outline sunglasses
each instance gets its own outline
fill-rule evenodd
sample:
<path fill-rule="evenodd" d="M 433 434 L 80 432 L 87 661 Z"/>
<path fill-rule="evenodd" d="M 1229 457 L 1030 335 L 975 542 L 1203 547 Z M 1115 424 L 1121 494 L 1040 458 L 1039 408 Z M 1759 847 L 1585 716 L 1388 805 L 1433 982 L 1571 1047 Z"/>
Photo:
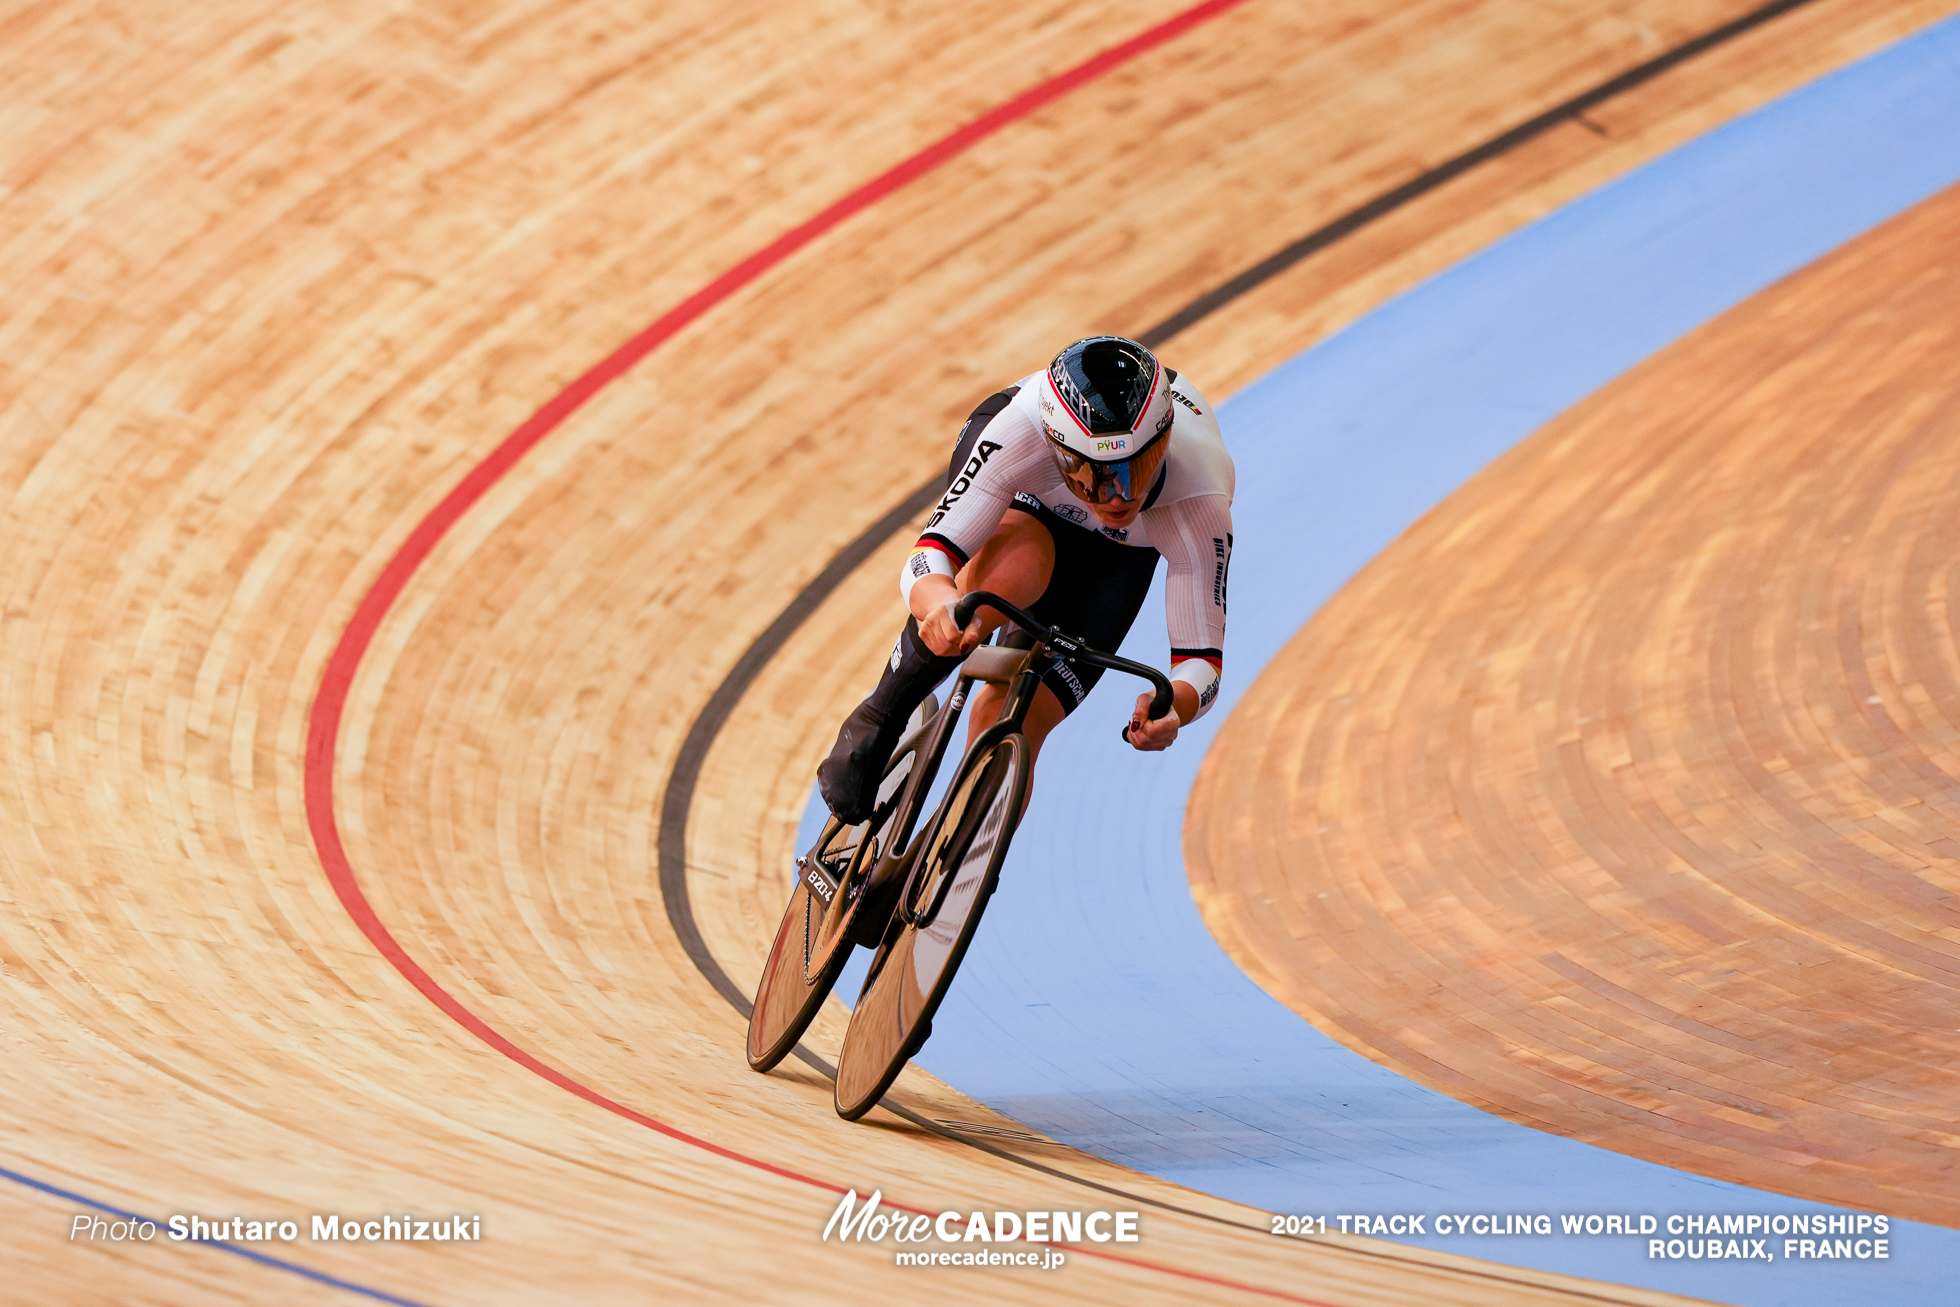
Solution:
<path fill-rule="evenodd" d="M 1129 459 L 1113 462 L 1097 462 L 1050 438 L 1051 447 L 1059 468 L 1073 493 L 1083 501 L 1093 504 L 1106 504 L 1117 500 L 1134 501 L 1146 495 L 1163 462 L 1169 443 L 1161 434 Z"/>

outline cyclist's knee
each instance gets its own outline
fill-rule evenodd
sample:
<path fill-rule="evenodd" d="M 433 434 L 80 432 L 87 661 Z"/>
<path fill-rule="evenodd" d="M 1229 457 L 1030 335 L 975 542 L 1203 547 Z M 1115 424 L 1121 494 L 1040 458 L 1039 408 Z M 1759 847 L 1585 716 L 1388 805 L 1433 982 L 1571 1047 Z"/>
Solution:
<path fill-rule="evenodd" d="M 977 685 L 969 704 L 968 713 L 968 742 L 969 748 L 979 734 L 995 724 L 1005 703 L 1005 691 L 1003 687 L 994 683 L 984 682 Z"/>
<path fill-rule="evenodd" d="M 1044 683 L 1038 686 L 1023 723 L 1023 732 L 1030 749 L 1030 763 L 1037 761 L 1045 737 L 1067 717 L 1060 700 L 1052 689 Z M 1006 689 L 999 684 L 981 683 L 974 692 L 968 707 L 968 748 L 986 730 L 997 722 L 1006 699 Z"/>

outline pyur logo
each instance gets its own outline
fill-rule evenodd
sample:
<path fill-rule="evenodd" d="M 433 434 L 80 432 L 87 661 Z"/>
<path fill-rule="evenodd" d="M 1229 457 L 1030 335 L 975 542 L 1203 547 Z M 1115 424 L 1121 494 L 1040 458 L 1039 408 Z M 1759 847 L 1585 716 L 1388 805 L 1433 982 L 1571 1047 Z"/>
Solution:
<path fill-rule="evenodd" d="M 1094 442 L 1096 453 L 1118 452 L 1127 449 L 1129 442 L 1123 438 L 1110 438 L 1108 439 L 1099 439 Z"/>
<path fill-rule="evenodd" d="M 971 487 L 974 478 L 994 452 L 1003 447 L 998 443 L 982 440 L 977 445 L 975 452 L 940 502 L 935 512 L 925 525 L 929 530 L 943 518 Z"/>

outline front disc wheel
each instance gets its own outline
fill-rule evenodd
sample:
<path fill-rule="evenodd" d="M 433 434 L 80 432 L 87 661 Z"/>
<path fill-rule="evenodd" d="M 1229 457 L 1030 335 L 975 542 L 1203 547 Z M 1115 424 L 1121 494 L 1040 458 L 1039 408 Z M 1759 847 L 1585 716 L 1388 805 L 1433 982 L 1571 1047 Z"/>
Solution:
<path fill-rule="evenodd" d="M 975 933 L 1028 796 L 1029 752 L 1024 735 L 1010 732 L 967 758 L 920 862 L 855 1009 L 839 1057 L 835 1089 L 836 1111 L 854 1121 L 874 1106 L 930 1034 L 932 1020 Z"/>

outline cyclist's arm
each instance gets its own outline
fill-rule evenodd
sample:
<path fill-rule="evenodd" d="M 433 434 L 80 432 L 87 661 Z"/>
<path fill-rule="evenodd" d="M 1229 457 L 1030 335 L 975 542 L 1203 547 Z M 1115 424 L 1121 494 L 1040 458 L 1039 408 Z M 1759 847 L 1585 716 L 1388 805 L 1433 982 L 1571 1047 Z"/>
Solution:
<path fill-rule="evenodd" d="M 1132 746 L 1142 751 L 1158 751 L 1169 747 L 1174 741 L 1182 723 L 1194 719 L 1201 711 L 1198 693 L 1190 683 L 1173 680 L 1173 710 L 1163 718 L 1153 721 L 1147 717 L 1153 694 L 1147 691 L 1139 695 L 1126 735 Z"/>
<path fill-rule="evenodd" d="M 1223 494 L 1204 494 L 1178 501 L 1167 508 L 1171 528 L 1159 547 L 1167 566 L 1166 604 L 1171 650 L 1174 703 L 1181 724 L 1187 724 L 1205 713 L 1215 699 L 1222 674 L 1223 643 L 1226 620 L 1226 593 L 1233 538 L 1230 500 Z"/>
<path fill-rule="evenodd" d="M 916 581 L 907 594 L 908 605 L 919 624 L 920 636 L 932 651 L 943 656 L 969 652 L 976 647 L 982 637 L 980 624 L 976 621 L 963 631 L 954 621 L 952 608 L 958 597 L 956 585 L 950 576 L 930 573 Z"/>
<path fill-rule="evenodd" d="M 979 622 L 962 631 L 954 620 L 952 609 L 958 597 L 956 574 L 966 560 L 958 546 L 938 533 L 929 531 L 909 554 L 900 578 L 900 593 L 913 617 L 918 621 L 920 636 L 933 652 L 942 656 L 968 653 L 982 638 Z"/>
<path fill-rule="evenodd" d="M 973 553 L 995 532 L 1012 500 L 1015 487 L 1035 469 L 1045 469 L 1049 455 L 1031 416 L 1012 402 L 991 419 L 975 441 L 967 463 L 957 471 L 901 570 L 900 590 L 910 612 L 919 621 L 921 638 L 940 655 L 966 652 L 977 644 L 981 636 L 960 631 L 953 622 L 947 604 L 957 596 L 954 578 Z"/>

